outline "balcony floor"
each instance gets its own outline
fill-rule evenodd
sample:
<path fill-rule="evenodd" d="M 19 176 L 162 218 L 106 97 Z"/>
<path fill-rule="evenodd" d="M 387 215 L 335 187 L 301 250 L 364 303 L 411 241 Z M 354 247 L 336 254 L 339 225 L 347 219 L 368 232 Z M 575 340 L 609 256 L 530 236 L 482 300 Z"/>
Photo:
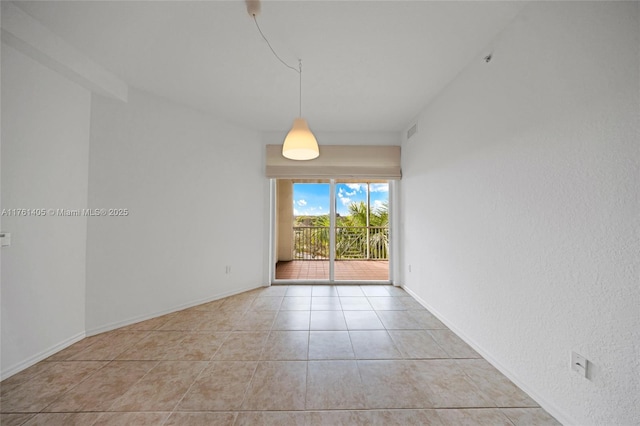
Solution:
<path fill-rule="evenodd" d="M 389 280 L 389 264 L 387 260 L 339 260 L 335 262 L 335 281 L 346 280 L 383 281 Z M 294 260 L 292 261 L 279 261 L 276 266 L 276 279 L 303 280 L 329 280 L 329 261 L 323 260 Z"/>

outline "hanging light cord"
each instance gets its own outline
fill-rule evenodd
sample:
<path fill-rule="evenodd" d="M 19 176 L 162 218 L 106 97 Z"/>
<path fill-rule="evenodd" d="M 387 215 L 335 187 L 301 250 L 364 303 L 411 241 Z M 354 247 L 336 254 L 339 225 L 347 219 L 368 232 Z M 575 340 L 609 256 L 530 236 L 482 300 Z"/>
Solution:
<path fill-rule="evenodd" d="M 259 25 L 255 14 L 252 14 L 255 23 L 258 30 L 270 49 L 273 54 L 282 64 L 296 72 L 301 73 L 301 70 L 299 70 L 288 64 L 283 60 L 279 57 L 262 31 Z"/>
<path fill-rule="evenodd" d="M 298 72 L 299 76 L 299 117 L 302 117 L 302 63 L 301 59 L 298 59 L 299 63 L 299 70 Z"/>
<path fill-rule="evenodd" d="M 264 40 L 267 44 L 273 54 L 283 65 L 299 74 L 299 117 L 302 117 L 302 60 L 298 58 L 298 69 L 288 64 L 277 54 L 264 34 L 261 29 L 256 18 L 256 14 L 252 14 L 254 21 L 259 32 Z"/>

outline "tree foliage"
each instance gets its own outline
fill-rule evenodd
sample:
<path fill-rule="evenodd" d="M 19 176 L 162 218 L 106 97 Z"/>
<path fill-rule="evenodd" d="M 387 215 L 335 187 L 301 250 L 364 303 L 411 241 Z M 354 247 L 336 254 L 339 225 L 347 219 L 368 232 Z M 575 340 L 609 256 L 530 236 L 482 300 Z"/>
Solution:
<path fill-rule="evenodd" d="M 349 205 L 349 215 L 336 217 L 336 259 L 388 259 L 388 203 L 386 202 L 368 212 L 369 216 L 369 223 L 367 228 L 367 204 L 362 201 L 358 203 L 354 202 Z M 300 216 L 296 218 L 296 226 L 301 227 L 296 236 L 296 249 L 301 256 L 315 258 L 328 258 L 330 215 L 321 215 L 319 216 Z"/>

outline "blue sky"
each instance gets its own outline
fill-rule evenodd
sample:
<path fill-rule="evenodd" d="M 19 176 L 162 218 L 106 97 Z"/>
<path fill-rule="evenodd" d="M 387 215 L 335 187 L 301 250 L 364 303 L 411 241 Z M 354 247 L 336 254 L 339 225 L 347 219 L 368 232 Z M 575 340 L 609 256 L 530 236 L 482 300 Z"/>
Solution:
<path fill-rule="evenodd" d="M 294 215 L 321 215 L 329 213 L 329 183 L 316 184 L 304 183 L 294 183 L 293 203 Z M 366 201 L 367 184 L 358 183 L 336 183 L 336 191 L 337 211 L 340 215 L 344 216 L 348 215 L 348 206 L 353 202 Z M 371 197 L 370 196 L 372 210 L 381 204 L 388 201 L 388 184 L 370 183 Z"/>

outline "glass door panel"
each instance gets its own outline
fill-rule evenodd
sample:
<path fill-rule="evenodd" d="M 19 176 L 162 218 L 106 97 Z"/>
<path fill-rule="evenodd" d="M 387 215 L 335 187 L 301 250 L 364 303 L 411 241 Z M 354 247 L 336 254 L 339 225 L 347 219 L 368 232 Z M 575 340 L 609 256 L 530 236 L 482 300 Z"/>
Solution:
<path fill-rule="evenodd" d="M 389 281 L 389 186 L 387 181 L 356 180 L 340 180 L 335 183 L 336 203 L 335 254 L 335 280 L 380 281 Z"/>
<path fill-rule="evenodd" d="M 276 279 L 303 280 L 330 280 L 330 181 L 289 180 L 278 180 L 277 189 L 278 193 L 277 200 L 278 207 L 277 222 L 277 248 Z"/>

